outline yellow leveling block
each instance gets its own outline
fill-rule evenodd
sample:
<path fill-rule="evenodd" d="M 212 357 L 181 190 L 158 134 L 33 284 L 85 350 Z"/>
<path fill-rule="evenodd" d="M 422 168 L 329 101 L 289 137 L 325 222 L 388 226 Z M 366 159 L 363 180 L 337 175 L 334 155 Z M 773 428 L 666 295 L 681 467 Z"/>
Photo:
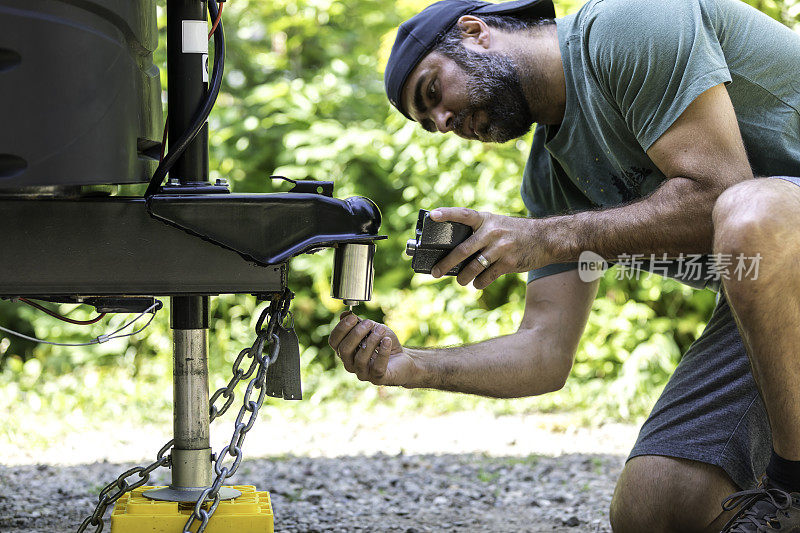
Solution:
<path fill-rule="evenodd" d="M 159 487 L 143 486 L 124 495 L 117 502 L 111 517 L 111 533 L 175 533 L 180 532 L 191 514 L 194 504 L 179 504 L 175 502 L 155 501 L 143 497 L 141 492 Z M 235 499 L 220 502 L 206 529 L 206 533 L 274 533 L 273 513 L 268 491 L 256 491 L 254 486 L 232 486 L 243 494 Z M 198 523 L 191 530 L 196 531 Z"/>

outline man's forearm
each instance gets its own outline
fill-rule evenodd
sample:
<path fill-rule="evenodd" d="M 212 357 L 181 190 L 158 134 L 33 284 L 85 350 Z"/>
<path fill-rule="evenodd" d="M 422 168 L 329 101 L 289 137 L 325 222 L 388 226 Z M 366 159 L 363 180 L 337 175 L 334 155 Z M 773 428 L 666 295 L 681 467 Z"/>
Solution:
<path fill-rule="evenodd" d="M 499 398 L 510 398 L 536 395 L 554 391 L 562 387 L 571 368 L 572 354 L 561 353 L 558 348 L 541 342 L 541 337 L 533 330 L 520 330 L 519 332 L 470 345 L 433 349 L 409 348 L 405 349 L 415 360 L 420 371 L 416 380 L 407 386 L 411 388 L 430 388 L 467 393 Z"/>
<path fill-rule="evenodd" d="M 537 229 L 547 244 L 551 262 L 563 262 L 576 261 L 582 251 L 590 250 L 608 259 L 614 259 L 623 254 L 650 254 L 676 256 L 682 253 L 710 253 L 712 249 L 712 209 L 718 195 L 722 192 L 721 188 L 704 186 L 693 180 L 679 177 L 668 180 L 651 195 L 639 201 L 624 206 L 563 216 L 557 216 L 536 220 Z"/>

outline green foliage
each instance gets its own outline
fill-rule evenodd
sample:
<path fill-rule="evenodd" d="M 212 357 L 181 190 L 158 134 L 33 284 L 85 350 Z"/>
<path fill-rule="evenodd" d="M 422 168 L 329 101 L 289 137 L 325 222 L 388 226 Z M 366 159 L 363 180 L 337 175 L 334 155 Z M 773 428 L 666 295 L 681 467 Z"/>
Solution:
<path fill-rule="evenodd" d="M 374 299 L 357 310 L 363 316 L 388 323 L 410 345 L 446 345 L 476 341 L 514 331 L 523 313 L 525 276 L 507 275 L 482 292 L 460 286 L 453 280 L 414 276 L 403 253 L 405 240 L 412 234 L 418 209 L 455 205 L 513 215 L 525 215 L 518 192 L 529 138 L 495 147 L 427 133 L 391 109 L 383 94 L 382 71 L 398 23 L 428 3 L 420 0 L 403 0 L 390 4 L 368 0 L 231 0 L 224 10 L 228 49 L 224 88 L 210 120 L 212 178 L 228 177 L 238 192 L 279 191 L 287 187 L 269 180 L 270 175 L 335 180 L 337 197 L 364 195 L 376 201 L 383 213 L 382 232 L 390 238 L 380 243 L 377 257 Z M 328 251 L 295 259 L 291 262 L 290 287 L 298 294 L 292 308 L 301 343 L 307 401 L 293 409 L 308 416 L 326 406 L 347 404 L 353 409 L 388 401 L 398 409 L 437 412 L 467 408 L 508 412 L 583 409 L 591 420 L 638 418 L 648 411 L 683 352 L 700 332 L 713 307 L 714 295 L 651 276 L 638 281 L 619 281 L 606 274 L 566 389 L 535 400 L 494 401 L 444 393 L 382 389 L 360 383 L 338 367 L 326 337 L 344 306 L 329 297 L 332 254 Z M 166 308 L 144 335 L 85 349 L 55 347 L 9 338 L 0 338 L 0 402 L 16 406 L 3 426 L 7 439 L 27 435 L 22 415 L 53 412 L 65 418 L 83 413 L 96 419 L 123 416 L 142 421 L 169 421 L 171 404 L 170 341 Z M 235 354 L 249 342 L 257 311 L 252 297 L 226 295 L 212 299 L 211 387 L 222 385 Z M 17 303 L 0 302 L 2 325 L 33 335 L 65 342 L 84 340 L 110 328 L 124 317 L 116 317 L 89 328 L 65 325 Z M 797 26 L 800 1 L 758 0 L 753 5 L 790 25 Z M 581 2 L 565 1 L 556 5 L 560 14 L 576 11 Z M 90 313 L 80 308 L 71 314 L 84 319 Z M 160 8 L 160 26 L 164 25 L 164 8 Z M 157 55 L 165 63 L 163 47 Z"/>
<path fill-rule="evenodd" d="M 640 280 L 613 279 L 610 272 L 603 281 L 576 358 L 570 388 L 580 387 L 579 395 L 586 396 L 590 403 L 600 402 L 603 406 L 598 412 L 625 419 L 646 413 L 655 401 L 682 354 L 699 334 L 714 305 L 715 294 L 710 291 L 696 291 L 675 281 L 645 274 Z"/>

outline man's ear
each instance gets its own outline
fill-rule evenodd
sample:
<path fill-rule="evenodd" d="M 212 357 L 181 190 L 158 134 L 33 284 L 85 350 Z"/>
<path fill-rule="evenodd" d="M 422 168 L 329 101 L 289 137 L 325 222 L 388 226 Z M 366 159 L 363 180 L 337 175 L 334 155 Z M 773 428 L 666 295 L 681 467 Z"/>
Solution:
<path fill-rule="evenodd" d="M 491 39 L 491 33 L 490 29 L 482 19 L 471 15 L 464 15 L 458 19 L 457 24 L 461 30 L 463 39 L 465 40 L 465 46 L 470 44 L 487 49 L 489 48 Z"/>

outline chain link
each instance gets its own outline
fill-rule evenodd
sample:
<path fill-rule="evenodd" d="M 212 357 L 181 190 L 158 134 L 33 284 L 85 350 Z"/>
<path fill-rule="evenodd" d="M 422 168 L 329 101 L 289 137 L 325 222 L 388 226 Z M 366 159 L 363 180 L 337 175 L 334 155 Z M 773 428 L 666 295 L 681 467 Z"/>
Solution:
<path fill-rule="evenodd" d="M 242 405 L 235 419 L 233 433 L 228 445 L 223 448 L 217 456 L 214 465 L 215 478 L 211 486 L 205 489 L 196 502 L 192 513 L 184 526 L 182 533 L 192 533 L 191 528 L 197 520 L 199 526 L 195 533 L 204 533 L 209 521 L 220 502 L 219 491 L 224 481 L 234 475 L 243 459 L 242 446 L 248 432 L 254 424 L 266 395 L 266 377 L 268 367 L 277 360 L 280 348 L 280 340 L 274 329 L 284 322 L 293 293 L 286 290 L 280 299 L 273 300 L 270 306 L 262 312 L 256 325 L 257 338 L 251 347 L 241 352 L 233 364 L 233 376 L 228 384 L 215 392 L 212 396 L 210 412 L 211 420 L 224 413 L 232 403 L 235 386 L 255 372 L 255 376 L 249 381 L 242 398 Z M 236 377 L 242 372 L 239 366 L 245 357 L 253 357 L 250 366 L 237 381 Z M 221 396 L 227 400 L 218 411 L 213 404 Z M 270 345 L 269 357 L 264 356 L 264 347 Z M 212 501 L 208 509 L 203 508 L 208 498 Z M 256 400 L 251 399 L 254 390 L 259 391 Z M 263 328 L 263 323 L 269 315 L 268 327 Z M 243 420 L 248 411 L 250 415 L 245 424 Z M 228 456 L 232 457 L 232 462 L 225 464 Z"/>
<path fill-rule="evenodd" d="M 83 533 L 90 526 L 95 526 L 94 533 L 100 533 L 104 528 L 103 516 L 108 506 L 114 503 L 127 492 L 145 484 L 149 479 L 151 473 L 157 468 L 169 465 L 170 457 L 165 454 L 172 448 L 174 440 L 170 440 L 158 452 L 156 461 L 145 467 L 141 466 L 134 467 L 123 473 L 114 481 L 105 486 L 101 491 L 98 497 L 98 503 L 93 513 L 82 522 L 77 531 Z M 127 479 L 137 473 L 139 478 L 130 484 Z"/>
<path fill-rule="evenodd" d="M 242 446 L 247 433 L 253 427 L 266 395 L 266 376 L 268 367 L 276 361 L 280 350 L 280 340 L 274 329 L 286 319 L 293 293 L 286 289 L 279 298 L 273 299 L 269 306 L 262 311 L 255 328 L 256 338 L 252 346 L 244 349 L 238 354 L 232 366 L 233 375 L 227 384 L 216 391 L 209 399 L 209 417 L 211 422 L 225 413 L 235 400 L 235 388 L 243 381 L 256 374 L 248 383 L 229 444 L 222 449 L 214 463 L 215 480 L 204 490 L 198 499 L 182 533 L 193 533 L 190 529 L 197 520 L 201 523 L 195 533 L 204 533 L 209 521 L 220 503 L 219 491 L 224 481 L 234 475 L 242 460 Z M 95 527 L 94 533 L 100 533 L 104 526 L 103 517 L 107 509 L 126 493 L 147 483 L 153 470 L 170 464 L 170 456 L 166 455 L 174 443 L 174 439 L 166 443 L 158 452 L 156 461 L 145 467 L 139 466 L 129 469 L 103 488 L 98 497 L 98 503 L 93 513 L 84 520 L 76 532 L 83 533 L 91 526 Z M 241 370 L 241 364 L 246 359 L 251 359 L 246 371 Z M 264 347 L 270 345 L 269 357 L 264 357 Z M 256 400 L 250 399 L 254 390 L 259 390 Z M 229 455 L 232 460 L 228 466 L 223 464 Z M 220 408 L 216 404 L 221 396 L 224 400 Z M 246 423 L 242 421 L 247 412 L 251 413 Z M 137 474 L 139 478 L 130 483 L 129 478 Z M 268 327 L 263 328 L 263 324 L 269 315 Z M 210 506 L 205 510 L 206 500 L 211 500 Z"/>

